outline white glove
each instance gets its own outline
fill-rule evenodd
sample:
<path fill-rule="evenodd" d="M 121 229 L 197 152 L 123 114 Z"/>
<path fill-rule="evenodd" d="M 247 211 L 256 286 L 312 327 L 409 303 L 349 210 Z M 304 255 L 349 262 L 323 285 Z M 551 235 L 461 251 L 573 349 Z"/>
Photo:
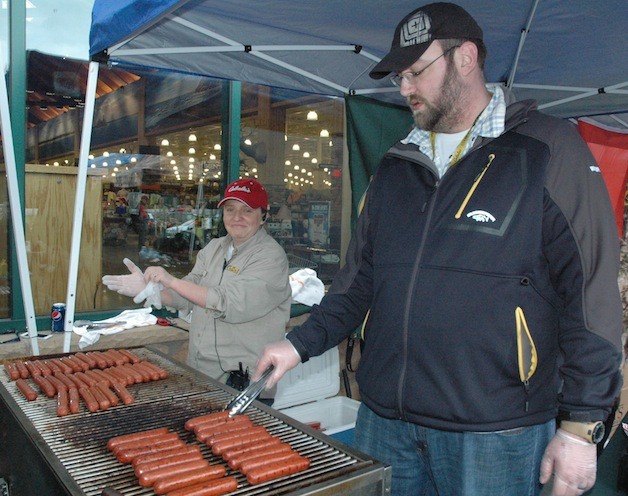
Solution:
<path fill-rule="evenodd" d="M 133 301 L 138 304 L 145 300 L 144 307 L 149 308 L 153 305 L 157 310 L 162 308 L 161 298 L 160 294 L 162 289 L 163 289 L 163 285 L 150 280 L 149 282 L 143 290 L 135 296 Z"/>
<path fill-rule="evenodd" d="M 102 279 L 103 284 L 109 289 L 125 296 L 132 297 L 136 296 L 145 289 L 146 285 L 142 271 L 128 258 L 124 258 L 123 262 L 131 273 L 127 275 L 120 275 L 116 276 L 112 275 L 105 275 Z"/>
<path fill-rule="evenodd" d="M 552 496 L 579 496 L 592 487 L 596 481 L 597 458 L 597 446 L 572 435 L 559 428 L 555 435 L 547 446 L 541 464 L 540 481 L 543 485 L 548 482 L 553 472 L 554 478 Z"/>

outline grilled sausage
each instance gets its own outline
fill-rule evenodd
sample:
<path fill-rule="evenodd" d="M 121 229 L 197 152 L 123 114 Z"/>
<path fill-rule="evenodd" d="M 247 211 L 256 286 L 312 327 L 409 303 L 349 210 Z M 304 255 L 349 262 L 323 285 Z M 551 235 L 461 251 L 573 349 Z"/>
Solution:
<path fill-rule="evenodd" d="M 185 447 L 185 442 L 179 438 L 175 440 L 169 440 L 157 442 L 155 444 L 136 448 L 121 449 L 117 452 L 116 456 L 119 462 L 124 463 L 131 463 L 135 458 L 143 456 L 171 450 L 177 448 Z"/>
<path fill-rule="evenodd" d="M 128 357 L 130 363 L 137 363 L 141 361 L 141 359 L 131 351 L 124 349 L 120 349 L 119 352 L 124 355 Z"/>
<path fill-rule="evenodd" d="M 212 446 L 212 452 L 216 455 L 221 455 L 225 451 L 231 448 L 234 448 L 245 445 L 252 442 L 271 437 L 269 433 L 265 429 L 264 431 L 258 432 L 229 439 L 214 443 Z"/>
<path fill-rule="evenodd" d="M 45 396 L 49 398 L 53 398 L 56 394 L 56 390 L 55 388 L 46 377 L 42 376 L 33 376 L 33 380 L 37 385 Z"/>
<path fill-rule="evenodd" d="M 274 463 L 283 462 L 290 463 L 294 457 L 300 457 L 300 455 L 292 450 L 287 451 L 263 455 L 246 460 L 240 464 L 239 469 L 245 475 L 257 468 L 273 464 Z"/>
<path fill-rule="evenodd" d="M 121 450 L 125 450 L 147 446 L 157 445 L 166 441 L 179 440 L 179 435 L 174 432 L 167 432 L 148 437 L 140 438 L 124 442 L 114 447 L 112 450 L 116 455 Z"/>
<path fill-rule="evenodd" d="M 109 387 L 110 387 L 112 380 L 116 380 L 118 379 L 113 379 L 112 376 L 105 372 L 106 369 L 95 369 L 90 371 L 88 371 L 92 373 L 92 377 L 97 378 L 97 383 L 104 383 Z"/>
<path fill-rule="evenodd" d="M 90 391 L 98 403 L 100 410 L 105 411 L 111 406 L 111 403 L 100 389 L 97 384 L 89 388 Z"/>
<path fill-rule="evenodd" d="M 90 375 L 88 375 L 87 370 L 85 373 L 81 372 L 78 372 L 74 375 L 79 379 L 88 387 L 94 386 L 98 382 Z"/>
<path fill-rule="evenodd" d="M 68 401 L 69 409 L 70 413 L 74 414 L 79 413 L 80 409 L 80 399 L 79 392 L 77 388 L 73 388 L 68 390 Z"/>
<path fill-rule="evenodd" d="M 131 367 L 142 375 L 144 382 L 154 381 L 159 380 L 159 374 L 155 371 L 146 366 L 146 362 L 141 362 L 130 365 Z"/>
<path fill-rule="evenodd" d="M 222 442 L 240 438 L 252 435 L 256 433 L 264 433 L 270 436 L 266 430 L 264 426 L 245 426 L 244 430 L 227 431 L 229 432 L 215 434 L 206 440 L 205 443 L 211 447 Z"/>
<path fill-rule="evenodd" d="M 153 488 L 154 492 L 159 495 L 165 494 L 171 491 L 211 480 L 220 478 L 224 476 L 226 472 L 226 468 L 221 465 L 211 465 L 208 467 L 188 471 L 182 474 L 173 475 L 161 478 L 154 483 Z"/>
<path fill-rule="evenodd" d="M 67 392 L 67 386 L 57 377 L 54 375 L 52 375 L 47 377 L 48 381 L 52 384 L 57 392 L 58 394 L 60 390 L 63 390 Z"/>
<path fill-rule="evenodd" d="M 254 426 L 253 422 L 248 419 L 244 419 L 243 421 L 237 422 L 232 422 L 220 424 L 216 426 L 212 425 L 204 428 L 202 423 L 195 431 L 196 436 L 199 441 L 209 443 L 216 435 L 229 433 L 230 432 L 238 432 L 243 430 L 250 429 Z"/>
<path fill-rule="evenodd" d="M 229 467 L 233 469 L 237 469 L 245 462 L 261 458 L 267 459 L 269 457 L 278 453 L 296 453 L 288 443 L 278 443 L 264 448 L 251 450 L 240 454 L 239 456 L 232 457 L 228 462 Z"/>
<path fill-rule="evenodd" d="M 84 387 L 89 387 L 89 384 L 85 383 L 77 374 L 79 373 L 74 373 L 76 374 L 71 374 L 66 376 L 69 381 L 73 382 L 77 389 Z"/>
<path fill-rule="evenodd" d="M 38 396 L 36 391 L 30 386 L 26 380 L 20 377 L 20 378 L 16 379 L 16 385 L 19 390 L 24 396 L 28 401 L 34 401 Z"/>
<path fill-rule="evenodd" d="M 104 351 L 94 351 L 93 353 L 98 354 L 96 355 L 102 359 L 100 360 L 104 360 L 106 365 L 105 367 L 101 367 L 101 361 L 98 362 L 98 364 L 99 368 L 103 369 L 107 367 L 110 367 L 115 365 L 115 360 Z"/>
<path fill-rule="evenodd" d="M 221 496 L 234 491 L 238 488 L 238 483 L 235 477 L 221 477 L 221 478 L 205 482 L 197 485 L 191 486 L 170 492 L 167 496 Z"/>
<path fill-rule="evenodd" d="M 65 416 L 69 414 L 69 398 L 67 389 L 61 389 L 57 391 L 57 416 Z"/>
<path fill-rule="evenodd" d="M 158 428 L 126 434 L 110 438 L 107 444 L 107 447 L 110 451 L 124 443 L 157 436 L 168 433 L 169 429 L 165 427 Z"/>
<path fill-rule="evenodd" d="M 98 402 L 88 387 L 83 387 L 78 390 L 79 394 L 86 406 L 89 412 L 95 412 L 99 410 L 99 406 Z"/>
<path fill-rule="evenodd" d="M 165 379 L 168 378 L 169 374 L 166 370 L 150 362 L 146 361 L 142 362 L 141 362 L 144 366 L 153 371 L 157 373 L 159 377 L 157 378 L 161 379 Z"/>
<path fill-rule="evenodd" d="M 211 467 L 208 461 L 202 458 L 197 458 L 192 460 L 184 461 L 178 464 L 173 464 L 150 471 L 148 471 L 140 476 L 138 478 L 140 485 L 147 487 L 152 486 L 158 481 L 179 475 L 188 473 L 192 471 Z"/>
<path fill-rule="evenodd" d="M 150 463 L 163 460 L 173 456 L 185 455 L 191 453 L 196 453 L 197 456 L 202 456 L 200 447 L 197 445 L 185 444 L 182 446 L 155 453 L 139 456 L 133 459 L 132 464 L 134 468 L 144 464 Z"/>
<path fill-rule="evenodd" d="M 95 351 L 92 351 L 87 353 L 86 352 L 86 356 L 93 360 L 95 364 L 95 366 L 90 368 L 100 368 L 102 369 L 107 367 L 107 361 Z"/>
<path fill-rule="evenodd" d="M 41 369 L 42 373 L 42 375 L 47 377 L 48 376 L 52 375 L 52 371 L 51 369 L 45 360 L 39 360 L 35 361 L 36 365 Z"/>
<path fill-rule="evenodd" d="M 68 366 L 72 369 L 71 372 L 72 373 L 83 371 L 83 366 L 82 364 L 78 364 L 74 362 L 71 356 L 64 356 L 66 357 L 61 357 L 59 360 L 64 364 Z"/>
<path fill-rule="evenodd" d="M 5 362 L 4 365 L 6 371 L 8 376 L 11 381 L 14 381 L 20 378 L 20 374 L 16 364 L 15 363 Z"/>
<path fill-rule="evenodd" d="M 100 369 L 92 369 L 82 373 L 89 378 L 92 382 L 93 383 L 91 387 L 95 385 L 99 382 L 103 381 L 103 378 L 95 372 Z M 83 380 L 83 377 L 78 373 L 82 380 Z"/>
<path fill-rule="evenodd" d="M 27 379 L 30 377 L 30 373 L 27 368 L 23 361 L 17 360 L 19 361 L 14 362 L 16 366 L 21 378 L 23 379 Z"/>
<path fill-rule="evenodd" d="M 105 396 L 110 403 L 110 404 L 113 408 L 119 404 L 119 400 L 117 395 L 108 387 L 104 384 L 100 383 L 102 384 L 98 384 L 94 387 L 101 389 L 100 390 Z"/>
<path fill-rule="evenodd" d="M 209 431 L 210 430 L 219 430 L 223 428 L 226 430 L 239 427 L 242 425 L 253 425 L 253 423 L 248 415 L 235 415 L 237 416 L 215 419 L 210 419 L 195 423 L 193 429 L 194 433 L 198 435 L 201 430 Z"/>
<path fill-rule="evenodd" d="M 261 449 L 268 448 L 271 446 L 279 444 L 282 442 L 280 438 L 272 436 L 272 437 L 246 444 L 245 445 L 227 450 L 222 453 L 222 457 L 224 460 L 229 462 L 232 459 L 245 453 L 254 452 Z"/>
<path fill-rule="evenodd" d="M 66 387 L 68 389 L 77 389 L 77 385 L 70 379 L 69 380 L 69 375 L 73 375 L 71 374 L 67 375 L 62 373 L 55 374 L 55 378 L 62 382 Z"/>
<path fill-rule="evenodd" d="M 128 405 L 134 403 L 135 400 L 132 394 L 127 390 L 125 386 L 116 382 L 112 384 L 112 387 L 115 392 L 123 403 L 123 404 Z"/>
<path fill-rule="evenodd" d="M 78 368 L 79 369 L 75 369 L 75 373 L 80 371 L 83 372 L 90 369 L 91 368 L 88 362 L 84 361 L 74 354 L 75 355 L 68 355 L 66 358 L 69 362 L 74 363 Z"/>
<path fill-rule="evenodd" d="M 200 451 L 196 451 L 192 450 L 192 451 L 177 455 L 173 455 L 154 460 L 149 462 L 134 464 L 135 473 L 137 477 L 152 471 L 176 465 L 182 464 L 196 460 L 203 459 L 203 456 Z"/>
<path fill-rule="evenodd" d="M 41 370 L 37 366 L 34 361 L 28 360 L 30 361 L 25 361 L 24 364 L 32 377 L 39 375 L 42 375 Z"/>
<path fill-rule="evenodd" d="M 119 373 L 124 375 L 126 379 L 127 385 L 138 384 L 143 383 L 143 376 L 136 370 L 128 364 L 125 364 L 119 367 L 116 367 Z"/>
<path fill-rule="evenodd" d="M 310 465 L 310 459 L 300 456 L 296 456 L 292 459 L 265 465 L 251 470 L 246 475 L 247 481 L 252 485 L 258 484 L 281 477 L 294 474 L 307 469 Z"/>
<path fill-rule="evenodd" d="M 74 372 L 72 368 L 69 365 L 57 358 L 54 358 L 49 360 L 49 364 L 57 366 L 60 371 L 60 372 L 55 371 L 55 373 L 59 373 L 70 374 Z"/>
<path fill-rule="evenodd" d="M 185 429 L 189 431 L 193 431 L 195 426 L 203 422 L 211 420 L 226 420 L 229 416 L 229 411 L 218 411 L 205 415 L 192 418 L 187 420 L 185 424 Z"/>
<path fill-rule="evenodd" d="M 82 352 L 78 352 L 74 354 L 76 358 L 88 364 L 88 368 L 91 369 L 97 367 L 97 363 L 95 359 L 87 354 Z"/>

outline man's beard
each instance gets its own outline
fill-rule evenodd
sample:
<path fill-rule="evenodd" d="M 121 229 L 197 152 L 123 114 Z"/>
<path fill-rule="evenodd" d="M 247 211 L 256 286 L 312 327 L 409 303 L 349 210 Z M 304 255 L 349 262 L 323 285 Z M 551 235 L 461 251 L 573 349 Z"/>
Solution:
<path fill-rule="evenodd" d="M 461 112 L 457 106 L 462 92 L 462 85 L 457 73 L 454 68 L 453 64 L 448 61 L 447 70 L 443 81 L 441 93 L 433 105 L 423 100 L 423 108 L 419 111 L 413 112 L 413 116 L 415 124 L 418 128 L 434 132 L 448 132 L 455 127 L 458 122 Z"/>

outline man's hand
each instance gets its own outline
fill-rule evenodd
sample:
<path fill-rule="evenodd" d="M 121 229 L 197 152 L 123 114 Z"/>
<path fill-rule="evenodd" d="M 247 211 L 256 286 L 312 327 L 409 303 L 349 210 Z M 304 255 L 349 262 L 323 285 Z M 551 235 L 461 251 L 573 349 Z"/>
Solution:
<path fill-rule="evenodd" d="M 597 446 L 559 428 L 554 437 L 547 446 L 541 463 L 540 482 L 545 485 L 554 474 L 554 480 L 551 496 L 579 496 L 592 487 L 596 481 L 597 458 Z"/>
<path fill-rule="evenodd" d="M 131 273 L 127 275 L 120 275 L 116 276 L 112 275 L 105 275 L 102 279 L 103 284 L 109 289 L 123 295 L 130 297 L 135 297 L 142 291 L 143 291 L 146 285 L 142 271 L 129 259 L 125 258 L 123 262 Z"/>
<path fill-rule="evenodd" d="M 292 344 L 287 340 L 273 343 L 265 347 L 262 355 L 258 361 L 256 370 L 251 379 L 253 381 L 257 380 L 266 369 L 272 364 L 275 368 L 273 372 L 266 382 L 266 389 L 272 389 L 279 381 L 285 373 L 299 364 L 301 360 L 299 355 Z"/>

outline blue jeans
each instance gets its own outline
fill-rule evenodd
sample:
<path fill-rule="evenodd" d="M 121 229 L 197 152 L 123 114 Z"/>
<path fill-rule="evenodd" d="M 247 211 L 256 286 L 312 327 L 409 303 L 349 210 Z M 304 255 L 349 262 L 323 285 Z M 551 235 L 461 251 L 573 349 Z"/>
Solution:
<path fill-rule="evenodd" d="M 405 421 L 381 418 L 362 403 L 359 409 L 355 431 L 355 447 L 374 458 L 392 466 L 392 496 L 538 496 L 542 489 L 539 480 L 541 458 L 547 445 L 555 432 L 555 420 L 540 425 L 497 432 L 451 432 L 422 427 Z"/>

